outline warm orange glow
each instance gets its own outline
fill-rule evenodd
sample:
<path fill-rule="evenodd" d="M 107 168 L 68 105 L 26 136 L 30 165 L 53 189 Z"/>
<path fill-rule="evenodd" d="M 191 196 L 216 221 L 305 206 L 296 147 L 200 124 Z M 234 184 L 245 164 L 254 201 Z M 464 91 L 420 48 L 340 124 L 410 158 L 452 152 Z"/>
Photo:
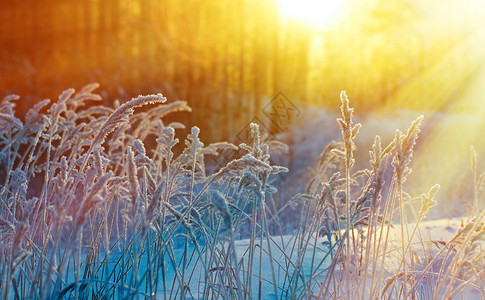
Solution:
<path fill-rule="evenodd" d="M 324 28 L 335 15 L 344 2 L 344 0 L 277 0 L 282 16 L 287 18 L 294 19 L 306 22 L 319 29 Z"/>
<path fill-rule="evenodd" d="M 0 247 L 0 298 L 104 297 L 122 298 L 144 295 L 159 298 L 311 298 L 379 298 L 478 298 L 485 290 L 485 83 L 485 0 L 88 0 L 84 1 L 18 0 L 0 4 Z M 460 217 L 463 229 L 448 226 L 442 230 L 453 239 L 449 242 L 431 231 L 424 218 Z M 161 101 L 160 93 L 169 100 L 165 106 L 134 107 L 154 99 Z M 437 184 L 441 186 L 436 198 L 424 194 Z M 425 116 L 419 127 L 409 125 L 420 115 Z M 473 227 L 464 224 L 471 215 L 476 216 Z M 345 89 L 351 104 L 339 94 Z"/>

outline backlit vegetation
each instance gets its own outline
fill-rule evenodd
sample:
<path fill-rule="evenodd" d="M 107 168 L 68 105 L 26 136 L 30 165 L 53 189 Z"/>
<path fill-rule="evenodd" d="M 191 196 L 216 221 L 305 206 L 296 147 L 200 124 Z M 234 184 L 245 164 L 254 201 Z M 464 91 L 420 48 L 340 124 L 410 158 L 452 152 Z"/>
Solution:
<path fill-rule="evenodd" d="M 289 170 L 272 162 L 272 155 L 285 152 L 287 148 L 284 144 L 267 138 L 255 123 L 250 126 L 251 141 L 237 145 L 226 143 L 203 144 L 198 127 L 193 127 L 181 142 L 175 133 L 184 125 L 164 120 L 173 112 L 191 110 L 185 102 L 167 100 L 162 94 L 139 96 L 112 109 L 101 105 L 86 106 L 87 102 L 103 100 L 94 91 L 98 85 L 90 84 L 77 93 L 71 89 L 62 93 L 56 102 L 43 101 L 30 109 L 24 121 L 16 117 L 14 108 L 19 96 L 7 96 L 0 104 L 0 184 L 0 289 L 2 298 L 199 298 L 249 299 L 270 294 L 272 298 L 293 299 L 444 298 L 485 293 L 483 254 L 480 239 L 484 229 L 484 214 L 475 203 L 475 216 L 462 224 L 450 240 L 431 240 L 421 234 L 420 225 L 440 197 L 438 185 L 429 187 L 429 192 L 413 197 L 404 192 L 423 117 L 419 117 L 404 131 L 396 131 L 394 140 L 383 144 L 378 135 L 370 151 L 369 166 L 357 171 L 355 161 L 356 147 L 354 141 L 361 125 L 354 123 L 353 109 L 345 93 L 341 92 L 341 141 L 331 143 L 323 150 L 303 193 L 282 196 L 285 204 L 275 203 L 273 195 L 278 194 L 278 177 Z M 238 156 L 209 172 L 207 158 L 237 150 Z M 287 221 L 282 217 L 289 212 L 299 215 L 292 227 L 282 225 Z M 474 164 L 476 198 L 481 189 L 482 177 Z M 136 109 L 150 104 L 147 110 Z M 175 151 L 180 143 L 183 149 Z"/>

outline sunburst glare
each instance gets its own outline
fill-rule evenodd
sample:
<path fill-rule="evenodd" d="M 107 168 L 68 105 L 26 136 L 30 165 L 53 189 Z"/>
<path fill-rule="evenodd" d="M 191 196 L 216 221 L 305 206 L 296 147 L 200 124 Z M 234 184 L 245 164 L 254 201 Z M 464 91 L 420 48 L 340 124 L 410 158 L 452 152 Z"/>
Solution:
<path fill-rule="evenodd" d="M 344 0 L 297 0 L 299 1 L 291 0 L 277 0 L 278 5 L 282 16 L 286 18 L 299 20 L 315 27 L 318 29 L 323 29 L 332 19 L 345 2 Z"/>

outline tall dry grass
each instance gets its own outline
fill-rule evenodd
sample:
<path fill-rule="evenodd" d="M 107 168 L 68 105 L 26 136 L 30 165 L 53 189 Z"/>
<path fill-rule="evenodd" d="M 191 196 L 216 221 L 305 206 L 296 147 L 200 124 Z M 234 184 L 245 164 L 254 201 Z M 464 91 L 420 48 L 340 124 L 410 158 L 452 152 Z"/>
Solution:
<path fill-rule="evenodd" d="M 405 133 L 397 130 L 394 140 L 383 146 L 378 135 L 371 149 L 368 169 L 354 170 L 355 139 L 361 125 L 353 123 L 353 109 L 345 93 L 340 94 L 342 118 L 338 119 L 343 141 L 330 143 L 323 151 L 304 192 L 294 196 L 288 194 L 285 206 L 277 207 L 272 195 L 277 192 L 277 176 L 289 170 L 272 162 L 270 155 L 287 150 L 284 144 L 268 140 L 255 123 L 251 125 L 251 141 L 237 146 L 229 143 L 204 144 L 199 137 L 200 130 L 194 126 L 186 137 L 181 151 L 176 150 L 179 141 L 176 132 L 183 124 L 163 122 L 166 115 L 178 111 L 191 111 L 184 101 L 169 102 L 160 94 L 137 97 L 114 108 L 87 104 L 102 98 L 93 92 L 98 86 L 92 83 L 76 93 L 73 89 L 64 92 L 54 104 L 44 100 L 31 109 L 23 122 L 15 116 L 15 96 L 6 97 L 0 104 L 0 170 L 2 188 L 0 192 L 0 291 L 3 299 L 90 298 L 204 298 L 245 299 L 267 297 L 286 299 L 306 299 L 449 298 L 485 292 L 482 243 L 484 212 L 479 212 L 477 202 L 482 176 L 475 175 L 475 217 L 466 222 L 449 241 L 430 240 L 423 236 L 420 225 L 436 202 L 439 186 L 435 185 L 428 192 L 413 198 L 405 193 L 405 181 L 412 171 L 410 167 L 422 117 L 417 118 Z M 205 168 L 209 157 L 236 151 L 242 154 L 220 167 Z M 289 211 L 300 216 L 293 232 L 287 232 L 284 218 Z M 156 104 L 148 110 L 136 111 L 138 107 Z M 421 208 L 415 213 L 415 201 L 421 202 Z M 387 168 L 393 176 L 386 176 Z"/>

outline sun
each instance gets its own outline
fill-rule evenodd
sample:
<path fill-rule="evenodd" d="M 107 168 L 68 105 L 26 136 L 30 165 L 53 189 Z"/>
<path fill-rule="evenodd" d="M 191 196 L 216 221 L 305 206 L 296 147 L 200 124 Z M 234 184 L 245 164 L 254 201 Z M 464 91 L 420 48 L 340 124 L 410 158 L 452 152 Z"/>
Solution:
<path fill-rule="evenodd" d="M 318 29 L 322 29 L 327 26 L 336 13 L 341 7 L 345 0 L 276 0 L 280 10 L 281 15 L 285 18 L 298 20 L 310 24 Z"/>

